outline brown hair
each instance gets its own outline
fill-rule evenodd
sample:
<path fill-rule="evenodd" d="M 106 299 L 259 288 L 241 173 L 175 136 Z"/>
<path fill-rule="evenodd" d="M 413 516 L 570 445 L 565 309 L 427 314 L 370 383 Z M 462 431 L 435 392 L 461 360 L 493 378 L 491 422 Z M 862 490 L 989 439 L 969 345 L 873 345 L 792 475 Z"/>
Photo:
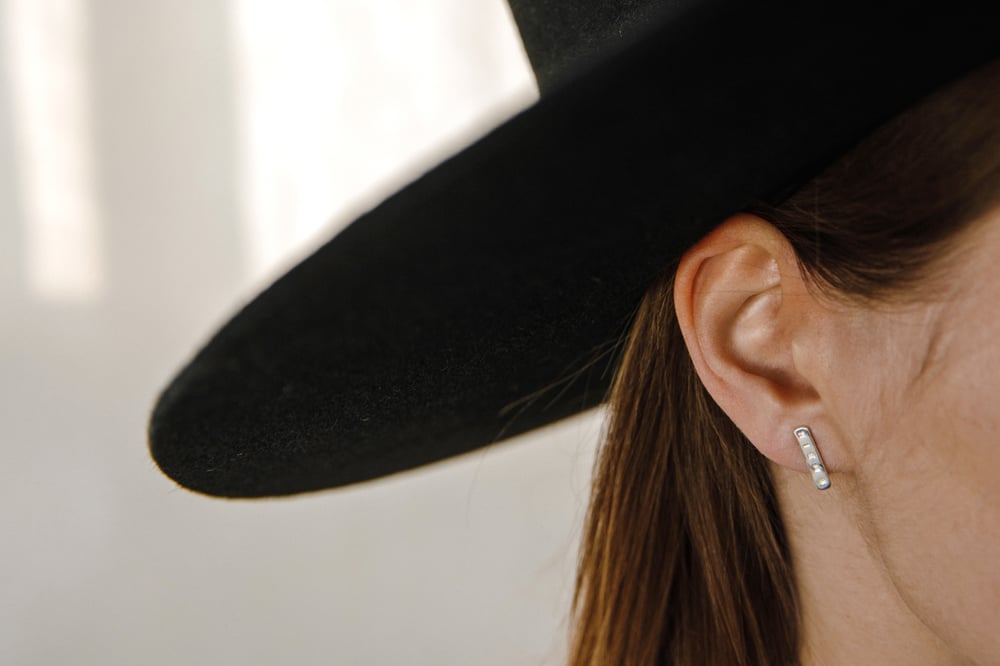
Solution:
<path fill-rule="evenodd" d="M 633 322 L 610 395 L 607 432 L 598 457 L 578 567 L 570 663 L 575 666 L 616 664 L 742 665 L 787 665 L 799 662 L 798 597 L 786 535 L 766 459 L 760 455 L 709 396 L 695 373 L 673 311 L 673 269 L 649 288 Z M 1000 200 L 1000 65 L 999 61 L 974 72 L 890 121 L 781 205 L 754 204 L 749 210 L 774 224 L 795 248 L 802 273 L 825 294 L 871 304 L 896 299 L 924 286 L 950 242 Z"/>

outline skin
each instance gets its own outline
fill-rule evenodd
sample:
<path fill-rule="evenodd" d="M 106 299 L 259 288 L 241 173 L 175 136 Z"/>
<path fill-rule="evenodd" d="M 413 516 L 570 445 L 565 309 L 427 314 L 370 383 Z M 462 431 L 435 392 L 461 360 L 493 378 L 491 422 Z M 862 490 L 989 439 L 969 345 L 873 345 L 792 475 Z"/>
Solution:
<path fill-rule="evenodd" d="M 761 218 L 740 214 L 728 220 L 684 255 L 678 270 L 674 296 L 681 329 L 699 375 L 716 402 L 769 460 L 791 546 L 802 607 L 802 661 L 803 665 L 877 664 L 1000 664 L 1000 261 L 1000 208 L 994 209 L 964 232 L 951 256 L 933 271 L 935 284 L 893 307 L 838 303 L 812 289 L 798 270 L 791 247 L 780 233 Z M 792 432 L 799 425 L 810 425 L 831 477 L 831 489 L 816 491 Z"/>

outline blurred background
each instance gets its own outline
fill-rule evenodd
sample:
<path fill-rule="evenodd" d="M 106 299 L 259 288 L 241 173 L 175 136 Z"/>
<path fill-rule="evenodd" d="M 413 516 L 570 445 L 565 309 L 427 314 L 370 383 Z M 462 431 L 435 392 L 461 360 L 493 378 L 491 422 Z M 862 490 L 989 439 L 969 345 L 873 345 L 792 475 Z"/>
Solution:
<path fill-rule="evenodd" d="M 147 455 L 144 430 L 154 397 L 184 360 L 245 301 L 357 215 L 418 174 L 534 101 L 537 92 L 505 0 L 0 0 L 0 664 L 560 664 L 564 656 L 576 547 L 601 415 L 592 413 L 458 459 L 362 486 L 278 500 L 221 501 L 190 494 L 161 475 Z"/>

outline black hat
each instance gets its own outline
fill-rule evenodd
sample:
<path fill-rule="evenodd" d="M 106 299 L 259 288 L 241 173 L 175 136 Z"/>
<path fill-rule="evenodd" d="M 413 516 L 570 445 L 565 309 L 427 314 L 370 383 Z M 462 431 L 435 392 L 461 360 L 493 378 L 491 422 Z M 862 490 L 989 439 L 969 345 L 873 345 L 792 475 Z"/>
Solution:
<path fill-rule="evenodd" d="M 606 396 L 618 341 L 649 282 L 710 228 L 756 199 L 779 201 L 888 118 L 997 53 L 995 27 L 971 1 L 857 9 L 846 3 L 761 4 L 731 1 L 573 0 L 510 0 L 543 94 L 539 102 L 365 214 L 258 296 L 218 332 L 164 390 L 152 414 L 148 435 L 152 455 L 165 473 L 195 491 L 231 497 L 282 495 L 352 484 L 463 453 L 595 406 Z"/>

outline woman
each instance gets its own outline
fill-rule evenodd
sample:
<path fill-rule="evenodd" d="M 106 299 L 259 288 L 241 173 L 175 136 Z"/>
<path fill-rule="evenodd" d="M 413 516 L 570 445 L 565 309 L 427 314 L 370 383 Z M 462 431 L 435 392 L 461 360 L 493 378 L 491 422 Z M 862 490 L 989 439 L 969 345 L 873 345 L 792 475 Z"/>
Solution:
<path fill-rule="evenodd" d="M 1000 663 L 993 610 L 1000 605 L 1000 495 L 990 481 L 999 463 L 991 398 L 1000 361 L 993 341 L 1000 319 L 995 253 L 1000 249 L 1000 88 L 993 30 L 972 5 L 955 0 L 943 12 L 916 5 L 901 14 L 881 9 L 748 7 L 748 3 L 591 3 L 518 0 L 512 4 L 544 94 L 539 104 L 374 209 L 268 289 L 220 331 L 163 392 L 150 421 L 150 447 L 161 469 L 189 488 L 230 498 L 281 495 L 357 483 L 474 449 L 600 403 L 609 380 L 600 370 L 626 322 L 632 327 L 613 387 L 607 440 L 600 457 L 579 571 L 572 661 L 576 664 L 737 664 Z M 599 46 L 645 20 L 629 49 Z"/>
<path fill-rule="evenodd" d="M 994 63 L 936 94 L 889 123 L 777 208 L 764 205 L 731 217 L 698 243 L 647 293 L 636 318 L 611 396 L 610 428 L 599 459 L 578 576 L 573 664 L 1000 664 L 1000 501 L 997 397 L 1000 385 L 1000 63 Z M 829 472 L 829 489 L 819 494 L 793 430 L 808 425 Z"/>

